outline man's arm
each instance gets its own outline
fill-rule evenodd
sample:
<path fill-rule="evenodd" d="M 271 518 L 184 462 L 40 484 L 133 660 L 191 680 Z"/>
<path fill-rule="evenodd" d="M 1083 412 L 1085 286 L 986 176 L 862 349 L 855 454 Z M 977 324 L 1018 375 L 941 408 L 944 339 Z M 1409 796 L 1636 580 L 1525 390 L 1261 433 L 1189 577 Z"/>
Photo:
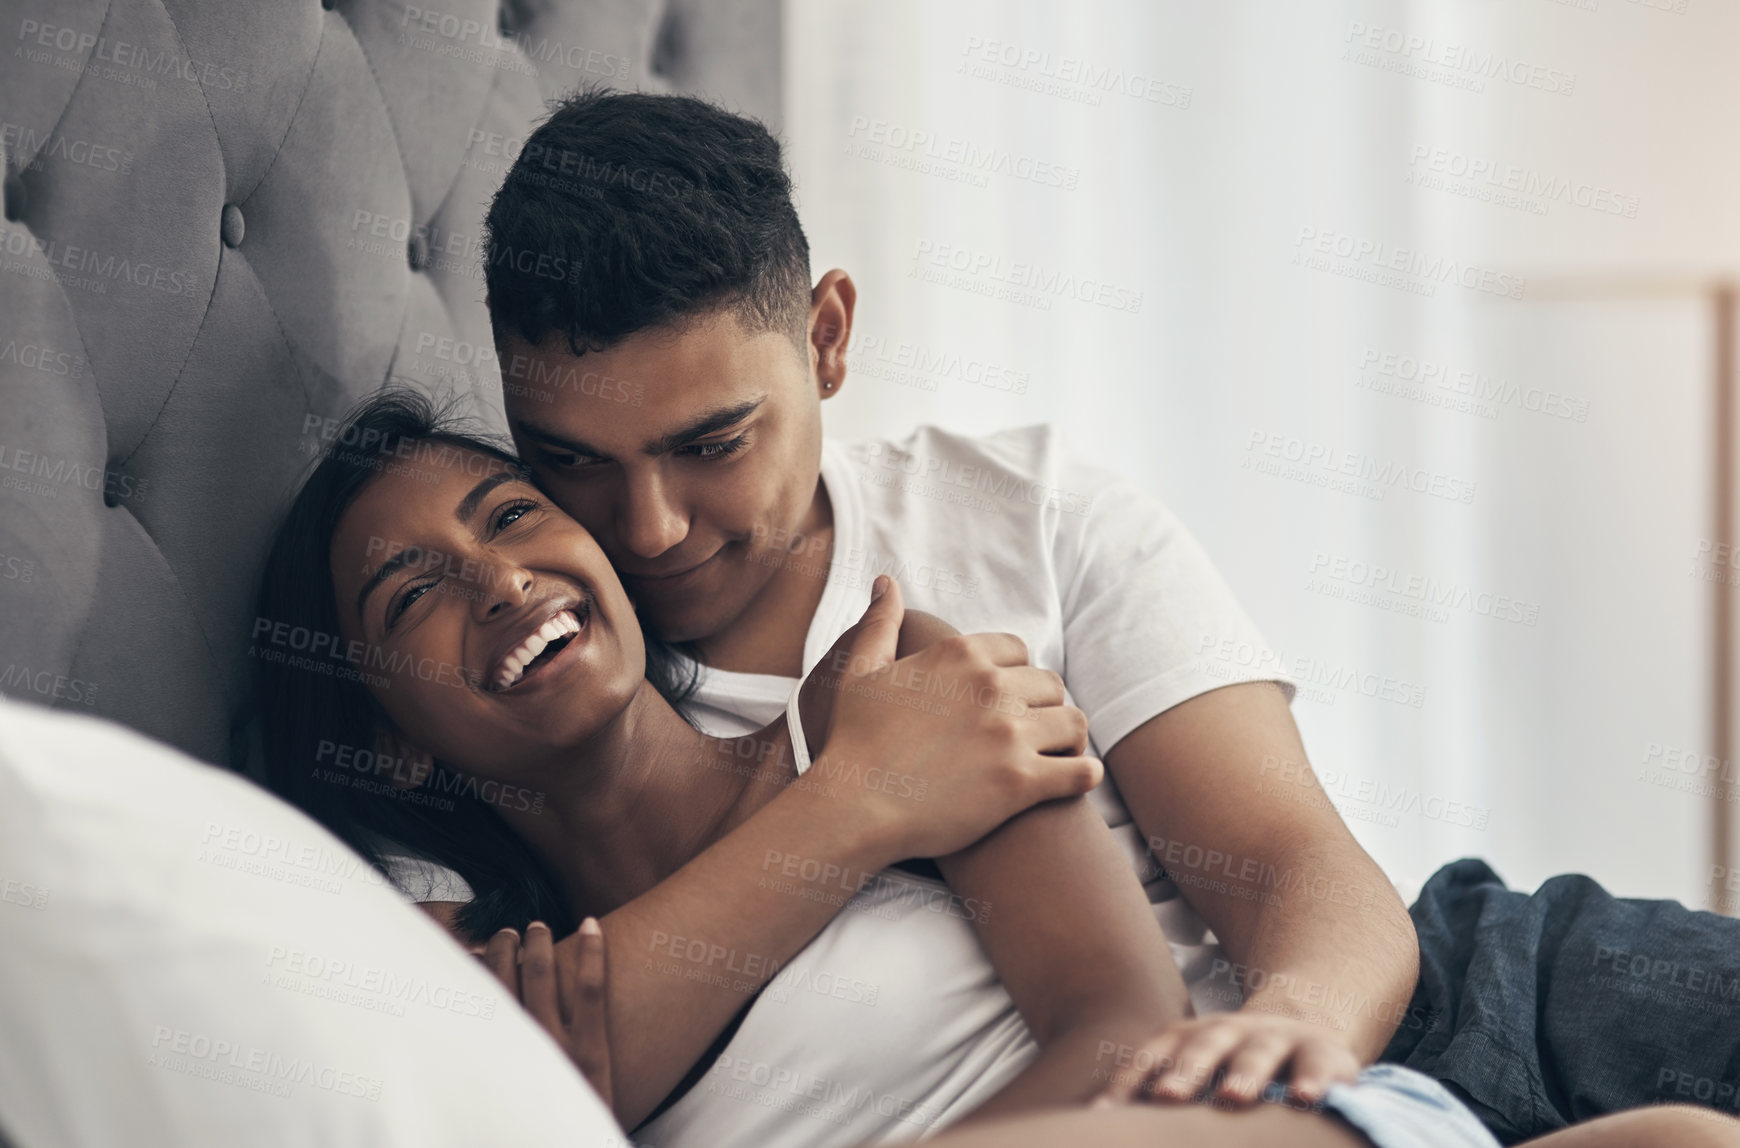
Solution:
<path fill-rule="evenodd" d="M 1214 931 L 1231 958 L 1244 968 L 1245 1004 L 1240 1016 L 1258 1013 L 1304 1022 L 1317 1037 L 1350 1051 L 1361 1065 L 1376 1060 L 1408 1006 L 1418 973 L 1418 942 L 1410 919 L 1395 890 L 1313 783 L 1302 743 L 1281 689 L 1272 682 L 1248 682 L 1210 690 L 1157 715 L 1120 740 L 1104 757 L 1134 818 L 1186 897 Z M 1241 1080 L 1222 1094 L 1249 1100 L 1281 1066 L 1273 1029 L 1251 1030 L 1206 1019 L 1175 1052 L 1172 1080 L 1161 1079 L 1161 1090 L 1178 1096 L 1203 1083 L 1220 1064 Z M 1324 1069 L 1309 1051 L 1293 1067 L 1295 1085 L 1310 1096 Z M 1181 863 L 1186 858 L 1202 858 L 1200 874 Z"/>

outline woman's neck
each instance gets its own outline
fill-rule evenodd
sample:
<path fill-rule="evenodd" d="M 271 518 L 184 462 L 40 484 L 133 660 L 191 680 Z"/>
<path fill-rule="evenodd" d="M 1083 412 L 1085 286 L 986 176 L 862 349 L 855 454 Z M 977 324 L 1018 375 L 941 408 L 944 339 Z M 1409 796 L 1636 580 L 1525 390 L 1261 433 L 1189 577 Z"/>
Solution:
<path fill-rule="evenodd" d="M 578 913 L 600 916 L 651 889 L 754 813 L 795 775 L 783 720 L 745 738 L 717 739 L 692 728 L 650 684 L 643 682 L 630 702 L 616 718 L 545 771 L 545 804 L 539 813 L 504 809 L 503 815 L 549 865 Z"/>

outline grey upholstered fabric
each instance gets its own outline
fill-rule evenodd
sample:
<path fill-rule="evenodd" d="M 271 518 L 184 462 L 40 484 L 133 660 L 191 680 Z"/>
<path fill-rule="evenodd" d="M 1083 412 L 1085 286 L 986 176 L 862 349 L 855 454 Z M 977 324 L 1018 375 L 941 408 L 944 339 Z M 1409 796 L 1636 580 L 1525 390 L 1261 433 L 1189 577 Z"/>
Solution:
<path fill-rule="evenodd" d="M 330 433 L 328 420 L 392 377 L 477 395 L 479 413 L 499 422 L 499 381 L 484 306 L 478 250 L 482 211 L 546 99 L 584 84 L 699 91 L 773 124 L 779 111 L 778 0 L 231 0 L 0 0 L 0 149 L 6 176 L 0 238 L 0 692 L 113 717 L 212 761 L 239 761 L 253 594 L 271 528 L 293 480 Z"/>

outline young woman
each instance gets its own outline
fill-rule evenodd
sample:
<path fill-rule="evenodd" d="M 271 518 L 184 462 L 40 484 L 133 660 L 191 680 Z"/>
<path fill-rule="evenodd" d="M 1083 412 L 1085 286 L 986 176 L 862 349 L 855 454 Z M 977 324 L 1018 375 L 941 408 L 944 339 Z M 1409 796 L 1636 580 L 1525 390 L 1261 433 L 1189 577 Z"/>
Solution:
<path fill-rule="evenodd" d="M 808 764 L 804 741 L 828 742 L 801 786 L 913 790 L 908 766 L 943 742 L 1016 741 L 1027 755 L 1068 757 L 1091 782 L 1084 723 L 1053 676 L 1029 668 L 1017 643 L 953 638 L 935 619 L 908 623 L 905 640 L 931 648 L 896 663 L 900 593 L 888 588 L 805 691 L 803 713 L 743 739 L 709 739 L 683 722 L 661 691 L 678 692 L 655 645 L 650 652 L 619 582 L 588 534 L 538 493 L 510 454 L 448 428 L 416 397 L 389 394 L 366 405 L 339 441 L 355 445 L 324 458 L 294 504 L 268 565 L 259 614 L 328 657 L 264 662 L 261 694 L 273 784 L 383 865 L 390 851 L 421 854 L 463 875 L 476 896 L 454 923 L 472 941 L 533 920 L 526 942 L 541 951 L 582 917 L 598 916 L 613 968 L 640 977 L 636 993 L 613 980 L 607 1003 L 612 1032 L 642 1040 L 631 1003 L 698 981 L 744 996 L 773 983 L 637 1134 L 654 1144 L 840 1144 L 920 1137 L 948 1125 L 1085 1102 L 1118 1078 L 1153 1067 L 1124 1056 L 1185 1015 L 1187 996 L 1143 894 L 1101 819 L 1079 799 L 1040 805 L 937 863 L 943 879 L 834 871 L 801 849 L 771 849 L 743 873 L 776 896 L 830 897 L 848 907 L 793 959 L 722 945 L 685 912 L 649 916 L 644 904 L 703 853 L 725 847 Z M 1388 1066 L 1272 1096 L 1310 1111 L 1266 1107 L 1261 1115 L 1144 1109 L 1142 1127 L 1226 1129 L 1201 1143 L 1238 1143 L 1250 1128 L 1276 1129 L 1292 1145 L 1492 1145 L 1491 1137 L 1435 1083 Z M 613 1100 L 625 1126 L 639 1125 L 676 1080 L 668 1060 L 630 1069 L 612 1048 Z M 702 1010 L 661 1014 L 658 1025 L 711 1035 L 721 1026 Z M 923 688 L 934 673 L 978 685 L 944 706 Z M 353 763 L 367 758 L 374 776 L 361 785 Z"/>

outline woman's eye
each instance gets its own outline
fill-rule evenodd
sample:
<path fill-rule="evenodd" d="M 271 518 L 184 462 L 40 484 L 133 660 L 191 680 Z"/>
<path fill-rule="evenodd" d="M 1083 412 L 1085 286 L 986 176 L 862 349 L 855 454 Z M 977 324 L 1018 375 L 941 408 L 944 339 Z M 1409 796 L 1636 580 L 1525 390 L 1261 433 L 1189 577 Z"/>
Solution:
<path fill-rule="evenodd" d="M 392 603 L 387 620 L 387 624 L 390 629 L 406 611 L 427 591 L 433 588 L 433 582 L 410 586 Z"/>
<path fill-rule="evenodd" d="M 498 533 L 516 523 L 527 514 L 538 508 L 538 504 L 530 500 L 520 500 L 506 505 L 496 513 L 494 524 L 494 531 Z"/>

